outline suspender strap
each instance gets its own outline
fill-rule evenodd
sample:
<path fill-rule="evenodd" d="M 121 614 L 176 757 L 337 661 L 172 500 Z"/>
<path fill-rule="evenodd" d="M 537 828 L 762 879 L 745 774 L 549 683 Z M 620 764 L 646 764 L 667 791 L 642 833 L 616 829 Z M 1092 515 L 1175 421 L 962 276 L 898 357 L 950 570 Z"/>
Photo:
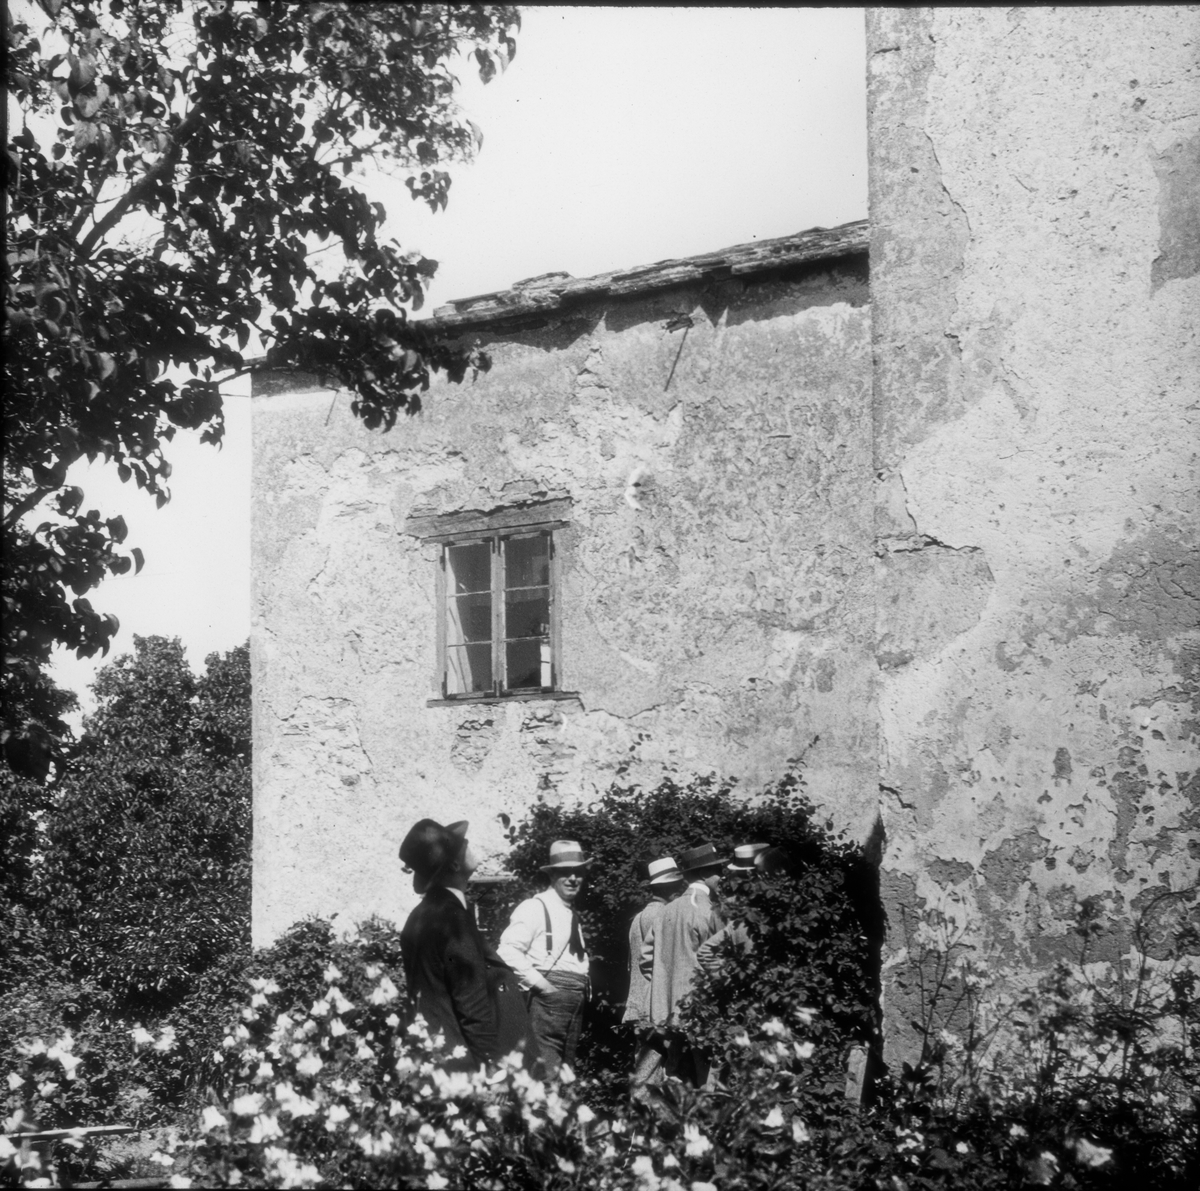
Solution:
<path fill-rule="evenodd" d="M 538 898 L 542 905 L 545 919 L 545 937 L 547 958 L 553 953 L 553 935 L 551 919 L 549 913 L 548 907 L 544 899 Z"/>

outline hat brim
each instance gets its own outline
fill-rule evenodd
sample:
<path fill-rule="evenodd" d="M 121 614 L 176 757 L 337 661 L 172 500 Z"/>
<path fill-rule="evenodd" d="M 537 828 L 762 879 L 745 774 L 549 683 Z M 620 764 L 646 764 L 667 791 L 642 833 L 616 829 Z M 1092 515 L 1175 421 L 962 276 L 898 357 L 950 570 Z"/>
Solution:
<path fill-rule="evenodd" d="M 651 886 L 676 884 L 685 880 L 684 874 L 676 869 L 675 871 L 660 875 L 648 880 L 647 884 Z"/>
<path fill-rule="evenodd" d="M 591 859 L 577 862 L 568 862 L 539 866 L 541 871 L 545 873 L 567 871 L 579 869 L 589 869 L 595 862 Z"/>
<path fill-rule="evenodd" d="M 722 872 L 726 869 L 728 862 L 727 858 L 720 858 L 715 861 L 698 866 L 682 870 L 685 878 L 689 878 L 704 874 L 709 874 L 715 872 Z"/>

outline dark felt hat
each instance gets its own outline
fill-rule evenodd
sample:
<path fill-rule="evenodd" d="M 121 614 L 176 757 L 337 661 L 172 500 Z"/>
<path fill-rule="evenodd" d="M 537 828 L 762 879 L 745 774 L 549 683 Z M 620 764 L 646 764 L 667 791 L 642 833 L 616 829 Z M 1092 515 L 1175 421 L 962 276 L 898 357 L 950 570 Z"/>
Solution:
<path fill-rule="evenodd" d="M 405 871 L 414 873 L 414 891 L 422 895 L 445 868 L 462 854 L 469 821 L 460 821 L 444 826 L 431 819 L 421 819 L 410 830 L 399 848 L 399 857 L 405 866 Z"/>
<path fill-rule="evenodd" d="M 709 870 L 723 868 L 728 859 L 719 855 L 713 844 L 707 843 L 685 851 L 678 856 L 678 866 L 685 875 L 693 875 Z"/>

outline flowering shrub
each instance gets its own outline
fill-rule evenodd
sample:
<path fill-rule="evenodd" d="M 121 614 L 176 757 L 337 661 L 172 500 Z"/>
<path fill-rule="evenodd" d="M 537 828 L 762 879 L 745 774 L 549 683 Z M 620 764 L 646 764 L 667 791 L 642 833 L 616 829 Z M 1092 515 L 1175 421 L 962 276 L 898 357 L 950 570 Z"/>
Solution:
<path fill-rule="evenodd" d="M 481 907 L 480 922 L 496 939 L 514 903 L 545 886 L 539 869 L 554 838 L 579 839 L 596 861 L 577 903 L 592 958 L 593 999 L 588 1008 L 580 1051 L 580 1073 L 595 1079 L 600 1103 L 613 1111 L 624 1102 L 636 1044 L 632 1028 L 620 1024 L 627 979 L 629 923 L 648 899 L 643 862 L 660 855 L 675 854 L 706 840 L 729 855 L 737 844 L 758 840 L 783 847 L 791 861 L 788 871 L 767 883 L 752 882 L 739 891 L 728 881 L 721 894 L 727 915 L 751 920 L 753 930 L 769 922 L 753 959 L 732 970 L 718 997 L 705 996 L 710 1022 L 761 1019 L 806 1003 L 822 1009 L 818 1041 L 829 1044 L 834 1065 L 842 1063 L 847 1042 L 873 1043 L 877 1036 L 876 954 L 881 933 L 876 875 L 860 851 L 819 821 L 806 795 L 799 761 L 779 780 L 751 798 L 734 793 L 732 783 L 706 774 L 682 782 L 667 778 L 651 790 L 614 786 L 589 805 L 554 806 L 539 802 L 509 833 L 511 849 L 504 863 L 518 880 L 489 894 Z M 708 1028 L 697 1018 L 695 1029 Z"/>

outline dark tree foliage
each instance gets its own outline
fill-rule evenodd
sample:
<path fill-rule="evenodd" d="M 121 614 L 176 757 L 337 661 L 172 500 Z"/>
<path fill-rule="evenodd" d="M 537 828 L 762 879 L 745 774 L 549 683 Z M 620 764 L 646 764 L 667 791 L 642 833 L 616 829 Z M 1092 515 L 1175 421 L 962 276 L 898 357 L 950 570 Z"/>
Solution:
<path fill-rule="evenodd" d="M 539 869 L 554 838 L 578 839 L 596 860 L 577 905 L 591 951 L 594 993 L 581 1046 L 582 1067 L 618 1096 L 624 1095 L 635 1044 L 631 1029 L 618 1025 L 627 988 L 629 924 L 649 899 L 645 866 L 648 860 L 710 842 L 728 856 L 739 843 L 764 842 L 781 848 L 788 861 L 785 870 L 766 880 L 725 881 L 721 896 L 725 916 L 745 921 L 755 942 L 752 954 L 733 953 L 718 979 L 704 980 L 705 994 L 693 1018 L 692 1033 L 715 1044 L 718 1032 L 730 1023 L 748 1023 L 807 1004 L 822 1014 L 816 1036 L 828 1046 L 827 1068 L 842 1077 L 845 1045 L 874 1041 L 877 1009 L 878 898 L 873 869 L 861 852 L 816 819 L 798 767 L 751 800 L 733 792 L 731 783 L 708 774 L 682 782 L 668 778 L 651 790 L 614 786 L 590 805 L 565 807 L 540 803 L 509 832 L 512 847 L 505 865 L 519 879 L 511 886 L 492 887 L 481 899 L 480 922 L 496 937 L 515 902 L 546 886 Z"/>
<path fill-rule="evenodd" d="M 249 946 L 251 793 L 250 683 L 247 647 L 207 658 L 205 674 L 197 680 L 187 666 L 178 640 L 134 637 L 135 651 L 100 670 L 94 688 L 99 708 L 86 722 L 69 772 L 56 789 L 47 810 L 39 871 L 40 914 L 55 961 L 76 980 L 90 980 L 110 992 L 118 1009 L 151 1013 L 177 1002 L 205 971 L 227 954 Z"/>
<path fill-rule="evenodd" d="M 437 263 L 377 237 L 386 212 L 354 185 L 353 172 L 366 164 L 406 174 L 410 194 L 435 209 L 445 206 L 450 182 L 444 164 L 470 156 L 480 135 L 456 110 L 449 62 L 460 49 L 470 50 L 485 82 L 513 58 L 518 9 L 504 6 L 136 0 L 42 0 L 7 6 L 6 85 L 21 118 L 10 122 L 6 172 L 4 492 L 4 738 L 6 758 L 20 773 L 44 779 L 67 731 L 59 710 L 40 677 L 56 644 L 87 657 L 107 648 L 119 625 L 85 598 L 106 575 L 142 567 L 139 550 L 124 551 L 125 523 L 86 506 L 84 491 L 66 481 L 71 463 L 104 458 L 161 504 L 169 500 L 167 444 L 181 427 L 219 444 L 223 431 L 221 383 L 247 369 L 242 353 L 252 342 L 265 346 L 271 364 L 316 371 L 353 392 L 352 409 L 370 427 L 391 427 L 399 412 L 416 409 L 433 370 L 457 380 L 486 362 L 407 321 Z M 346 268 L 322 272 L 322 247 L 336 248 Z"/>

